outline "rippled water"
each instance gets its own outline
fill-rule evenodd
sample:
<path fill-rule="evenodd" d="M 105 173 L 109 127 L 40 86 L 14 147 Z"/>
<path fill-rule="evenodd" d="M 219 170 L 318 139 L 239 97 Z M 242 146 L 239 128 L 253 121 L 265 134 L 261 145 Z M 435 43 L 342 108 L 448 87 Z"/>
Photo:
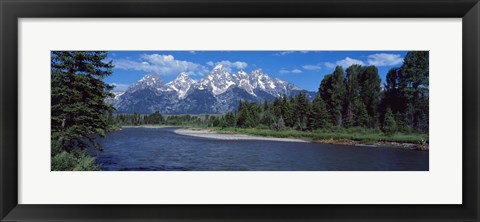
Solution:
<path fill-rule="evenodd" d="M 328 171 L 423 171 L 428 170 L 429 164 L 429 152 L 390 148 L 379 148 L 309 143 L 244 140 L 219 140 L 179 135 L 175 133 L 173 128 L 123 128 L 122 130 L 111 133 L 100 141 L 105 150 L 98 155 L 97 162 L 102 165 L 102 170 L 117 171 L 123 170 L 144 171 L 173 171 L 177 170 L 204 171 Z"/>

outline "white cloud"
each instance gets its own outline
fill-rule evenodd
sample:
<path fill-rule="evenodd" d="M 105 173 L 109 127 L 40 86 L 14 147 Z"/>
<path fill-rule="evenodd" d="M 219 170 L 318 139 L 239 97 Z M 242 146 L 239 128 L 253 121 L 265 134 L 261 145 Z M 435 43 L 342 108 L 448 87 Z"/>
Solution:
<path fill-rule="evenodd" d="M 274 55 L 278 55 L 282 56 L 287 55 L 295 52 L 293 51 L 281 51 L 283 52 L 279 52 Z"/>
<path fill-rule="evenodd" d="M 337 61 L 336 64 L 337 65 L 341 66 L 345 69 L 352 65 L 356 64 L 364 66 L 366 64 L 363 61 L 355 59 L 349 58 L 351 57 L 346 57 L 345 59 Z"/>
<path fill-rule="evenodd" d="M 402 63 L 403 63 L 403 58 L 398 54 L 392 54 L 381 53 L 377 54 L 373 54 L 368 56 L 368 61 L 367 61 L 369 65 L 380 66 L 391 66 L 398 65 Z"/>
<path fill-rule="evenodd" d="M 341 66 L 345 69 L 352 65 L 356 64 L 364 66 L 365 64 L 363 61 L 355 59 L 349 58 L 351 57 L 345 57 L 347 58 L 334 62 L 336 63 L 326 62 L 324 63 L 325 67 L 330 68 L 334 68 L 337 66 Z"/>
<path fill-rule="evenodd" d="M 281 51 L 279 52 L 274 54 L 274 55 L 279 56 L 283 56 L 294 53 L 308 53 L 311 51 Z"/>
<path fill-rule="evenodd" d="M 129 86 L 128 84 L 112 83 L 111 85 L 115 86 L 113 87 L 115 88 L 111 91 L 117 92 L 121 92 L 126 91 L 126 90 Z"/>
<path fill-rule="evenodd" d="M 321 67 L 318 63 L 317 65 L 306 65 L 302 66 L 303 69 L 308 70 L 317 70 L 321 69 Z"/>
<path fill-rule="evenodd" d="M 302 71 L 298 69 L 293 69 L 291 72 L 295 74 L 303 73 L 302 72 Z"/>
<path fill-rule="evenodd" d="M 378 67 L 381 66 L 393 66 L 398 65 L 403 63 L 403 58 L 398 54 L 376 53 L 378 54 L 375 54 L 369 55 L 367 60 L 365 63 L 364 61 L 347 57 L 344 59 L 334 62 L 336 63 L 326 62 L 324 63 L 325 67 L 332 68 L 336 66 L 341 66 L 345 69 L 354 64 L 363 65 L 361 66 L 369 65 L 373 65 Z"/>
<path fill-rule="evenodd" d="M 290 70 L 284 69 L 279 70 L 279 73 L 282 74 L 291 74 L 289 73 L 297 74 L 302 73 L 302 70 L 296 69 Z"/>
<path fill-rule="evenodd" d="M 202 75 L 208 71 L 205 66 L 191 62 L 187 61 L 177 60 L 171 55 L 150 54 L 146 54 L 141 56 L 138 60 L 120 59 L 114 60 L 115 68 L 130 70 L 144 71 L 161 75 L 176 75 L 182 72 L 186 72 L 192 75 L 196 75 L 198 74 Z"/>
<path fill-rule="evenodd" d="M 247 63 L 242 61 L 237 61 L 233 62 L 226 60 L 222 60 L 224 61 L 216 62 L 210 61 L 206 63 L 207 65 L 211 66 L 215 66 L 219 64 L 223 65 L 223 66 L 228 72 L 232 72 L 232 70 L 233 68 L 238 69 L 245 69 L 248 65 Z"/>
<path fill-rule="evenodd" d="M 333 63 L 329 62 L 325 62 L 324 65 L 329 68 L 335 68 L 336 65 Z"/>

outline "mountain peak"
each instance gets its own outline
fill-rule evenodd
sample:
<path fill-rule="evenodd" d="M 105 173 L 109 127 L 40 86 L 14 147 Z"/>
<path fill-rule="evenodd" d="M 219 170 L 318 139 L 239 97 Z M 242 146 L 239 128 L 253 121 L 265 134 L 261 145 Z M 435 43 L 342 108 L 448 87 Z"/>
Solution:
<path fill-rule="evenodd" d="M 181 72 L 173 82 L 180 83 L 185 83 L 192 84 L 196 82 L 196 81 L 190 78 L 188 74 L 189 73 L 183 72 L 182 73 Z"/>
<path fill-rule="evenodd" d="M 158 88 L 162 86 L 163 84 L 163 82 L 158 74 L 148 74 L 144 76 L 138 81 L 129 87 L 130 90 L 136 91 L 141 89 L 150 88 Z"/>
<path fill-rule="evenodd" d="M 214 68 L 213 70 L 216 70 L 223 69 L 223 65 L 221 64 L 217 64 Z"/>
<path fill-rule="evenodd" d="M 159 75 L 157 74 L 148 74 L 144 76 L 143 76 L 137 83 L 145 84 L 150 86 L 151 85 L 155 85 L 162 84 L 162 81 Z"/>
<path fill-rule="evenodd" d="M 196 81 L 190 78 L 188 74 L 189 73 L 183 72 L 178 75 L 176 79 L 166 84 L 165 91 L 169 91 L 171 90 L 176 91 L 179 99 L 181 99 L 185 98 L 192 85 L 196 83 Z"/>
<path fill-rule="evenodd" d="M 260 68 L 253 70 L 251 74 L 256 75 L 263 74 L 262 69 Z"/>
<path fill-rule="evenodd" d="M 247 73 L 243 70 L 241 70 L 237 72 L 237 74 L 242 75 L 247 75 Z"/>
<path fill-rule="evenodd" d="M 186 80 L 190 79 L 189 74 L 185 72 L 183 72 L 179 74 L 176 78 L 176 80 Z"/>
<path fill-rule="evenodd" d="M 148 74 L 144 76 L 143 75 L 142 79 L 139 80 L 139 82 L 150 81 L 156 82 L 157 81 L 161 81 L 160 76 L 157 74 Z"/>

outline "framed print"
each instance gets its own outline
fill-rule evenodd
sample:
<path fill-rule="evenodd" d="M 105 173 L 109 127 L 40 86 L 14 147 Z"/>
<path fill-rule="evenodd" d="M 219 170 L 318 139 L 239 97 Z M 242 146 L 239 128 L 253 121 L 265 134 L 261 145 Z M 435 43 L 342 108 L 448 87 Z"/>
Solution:
<path fill-rule="evenodd" d="M 375 220 L 398 221 L 478 221 L 479 209 L 478 95 L 479 55 L 479 4 L 477 0 L 455 1 L 443 0 L 391 1 L 207 1 L 87 1 L 1 1 L 1 103 L 0 122 L 1 158 L 0 221 L 38 221 L 155 220 L 286 221 Z"/>

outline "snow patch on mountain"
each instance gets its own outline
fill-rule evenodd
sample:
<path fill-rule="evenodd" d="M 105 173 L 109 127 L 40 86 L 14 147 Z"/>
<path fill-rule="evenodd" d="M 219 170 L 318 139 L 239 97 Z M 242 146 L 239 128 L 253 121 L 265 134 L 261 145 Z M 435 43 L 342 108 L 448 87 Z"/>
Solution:
<path fill-rule="evenodd" d="M 136 91 L 146 89 L 148 88 L 157 89 L 161 88 L 163 85 L 163 83 L 159 75 L 155 74 L 144 75 L 140 80 L 129 87 L 128 86 L 127 92 L 130 91 Z"/>
<path fill-rule="evenodd" d="M 172 81 L 164 84 L 159 75 L 147 75 L 129 87 L 124 93 L 115 95 L 115 98 L 108 100 L 117 108 L 117 112 L 139 112 L 148 113 L 157 110 L 163 113 L 223 113 L 234 110 L 241 98 L 250 101 L 260 102 L 284 95 L 291 96 L 302 90 L 293 84 L 276 78 L 272 78 L 266 74 L 260 69 L 255 70 L 248 74 L 242 70 L 234 74 L 230 74 L 221 63 L 213 68 L 209 74 L 200 80 L 192 80 L 186 72 L 181 73 Z"/>
<path fill-rule="evenodd" d="M 183 72 L 178 75 L 176 79 L 170 82 L 165 85 L 166 90 L 165 91 L 171 90 L 176 91 L 179 99 L 184 99 L 192 86 L 196 83 L 196 81 L 190 78 L 187 73 Z"/>

